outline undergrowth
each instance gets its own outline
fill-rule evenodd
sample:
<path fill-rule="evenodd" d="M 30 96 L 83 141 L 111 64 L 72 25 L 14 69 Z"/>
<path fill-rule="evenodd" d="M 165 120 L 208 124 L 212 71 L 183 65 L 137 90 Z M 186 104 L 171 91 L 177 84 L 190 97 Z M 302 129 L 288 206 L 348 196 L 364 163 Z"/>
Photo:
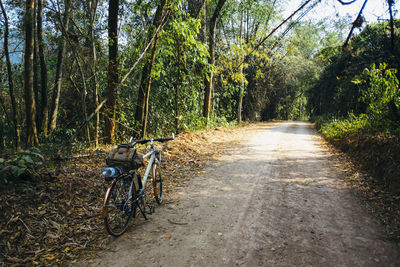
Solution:
<path fill-rule="evenodd" d="M 400 134 L 400 123 L 392 121 L 388 119 L 379 119 L 370 114 L 362 114 L 358 116 L 350 114 L 348 118 L 339 119 L 335 118 L 328 119 L 320 117 L 316 119 L 316 126 L 320 133 L 332 144 L 337 148 L 349 155 L 355 165 L 364 171 L 365 175 L 360 177 L 353 188 L 357 191 L 363 191 L 360 195 L 371 212 L 376 214 L 386 228 L 389 236 L 394 237 L 399 243 L 400 239 Z M 368 190 L 359 190 L 363 187 Z"/>
<path fill-rule="evenodd" d="M 327 119 L 322 117 L 316 120 L 316 126 L 319 131 L 324 135 L 324 137 L 330 141 L 339 141 L 345 138 L 351 138 L 361 136 L 376 136 L 380 135 L 387 136 L 400 135 L 400 123 L 376 117 L 366 114 L 361 114 L 357 116 L 353 114 L 349 114 L 348 118 L 335 118 Z"/>
<path fill-rule="evenodd" d="M 349 114 L 348 118 L 339 119 L 333 118 L 328 120 L 321 118 L 317 121 L 316 126 L 320 133 L 330 142 L 343 151 L 347 152 L 357 159 L 364 168 L 373 174 L 378 182 L 382 184 L 389 191 L 400 192 L 400 153 L 398 153 L 400 146 L 399 137 L 400 139 L 400 123 L 383 118 L 378 118 L 370 114 L 365 114 L 357 115 Z"/>

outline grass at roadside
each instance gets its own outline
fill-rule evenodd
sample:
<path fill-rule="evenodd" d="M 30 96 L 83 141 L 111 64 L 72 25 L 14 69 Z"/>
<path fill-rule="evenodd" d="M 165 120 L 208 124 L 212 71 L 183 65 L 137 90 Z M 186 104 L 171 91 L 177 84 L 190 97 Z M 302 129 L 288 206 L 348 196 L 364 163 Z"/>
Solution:
<path fill-rule="evenodd" d="M 398 242 L 400 241 L 400 129 L 400 124 L 392 122 L 388 120 L 376 119 L 369 115 L 363 114 L 359 116 L 350 115 L 347 119 L 324 119 L 320 118 L 316 120 L 316 126 L 320 133 L 332 144 L 350 157 L 355 164 L 357 169 L 361 169 L 365 174 L 352 177 L 352 185 L 360 194 L 365 202 L 367 207 L 378 217 L 386 228 L 389 236 Z"/>

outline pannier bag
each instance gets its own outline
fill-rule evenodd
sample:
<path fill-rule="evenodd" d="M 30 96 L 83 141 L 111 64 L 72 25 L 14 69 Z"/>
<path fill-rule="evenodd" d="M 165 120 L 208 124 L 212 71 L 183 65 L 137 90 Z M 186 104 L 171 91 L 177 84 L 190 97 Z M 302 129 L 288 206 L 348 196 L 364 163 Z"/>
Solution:
<path fill-rule="evenodd" d="M 122 166 L 125 170 L 137 169 L 143 166 L 144 166 L 143 157 L 137 153 L 136 149 L 126 144 L 122 144 L 117 147 L 112 148 L 112 149 L 106 159 L 106 162 L 108 166 Z"/>

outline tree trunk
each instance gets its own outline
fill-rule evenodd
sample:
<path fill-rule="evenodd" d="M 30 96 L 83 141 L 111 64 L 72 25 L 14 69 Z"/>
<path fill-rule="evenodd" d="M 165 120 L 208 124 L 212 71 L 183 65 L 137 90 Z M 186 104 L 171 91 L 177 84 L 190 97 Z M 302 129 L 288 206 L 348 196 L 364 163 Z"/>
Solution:
<path fill-rule="evenodd" d="M 38 144 L 37 130 L 36 125 L 36 119 L 35 102 L 33 88 L 33 59 L 34 37 L 34 31 L 33 27 L 34 23 L 34 0 L 26 0 L 25 25 L 25 34 L 24 69 L 24 93 L 26 113 L 26 146 L 29 147 L 35 144 Z"/>
<path fill-rule="evenodd" d="M 114 90 L 116 92 L 120 89 L 122 85 L 127 79 L 136 67 L 137 65 L 144 56 L 149 48 L 152 41 L 146 45 L 146 46 L 137 59 L 132 65 L 129 70 L 125 73 L 120 82 L 119 82 Z M 73 142 L 77 135 L 82 129 L 102 108 L 108 100 L 108 96 L 106 96 L 102 101 L 95 109 L 77 129 L 74 135 L 70 137 L 69 142 Z M 161 25 L 157 28 L 157 32 L 161 29 L 162 25 Z M 154 39 L 155 35 L 154 34 L 152 39 Z"/>
<path fill-rule="evenodd" d="M 215 63 L 215 47 L 216 29 L 221 10 L 222 10 L 224 4 L 225 4 L 226 0 L 219 0 L 215 9 L 212 17 L 210 22 L 209 35 L 209 55 L 210 53 L 209 63 L 212 65 L 216 64 Z M 208 79 L 207 83 L 206 81 L 205 93 L 203 109 L 203 115 L 207 120 L 208 121 L 210 113 L 211 102 L 213 87 L 213 71 L 210 71 Z"/>
<path fill-rule="evenodd" d="M 179 96 L 180 96 L 181 76 L 181 67 L 183 63 L 181 61 L 181 52 L 182 48 L 179 38 L 176 43 L 177 60 L 176 62 L 177 72 L 177 76 L 174 80 L 175 94 L 175 133 L 178 134 L 180 129 L 180 118 L 179 120 L 180 113 Z"/>
<path fill-rule="evenodd" d="M 93 0 L 88 2 L 89 25 L 89 31 L 91 55 L 91 66 L 93 81 L 93 97 L 94 105 L 96 108 L 99 104 L 98 85 L 96 69 L 97 69 L 97 57 L 95 40 L 94 33 L 94 24 L 96 20 L 96 15 L 98 3 L 98 0 Z M 98 145 L 99 122 L 100 120 L 99 113 L 96 113 L 96 117 L 94 129 L 94 136 L 95 146 L 97 149 Z"/>
<path fill-rule="evenodd" d="M 393 14 L 392 7 L 394 3 L 394 0 L 388 0 L 389 9 L 390 19 L 390 24 L 391 40 L 391 49 L 393 52 L 394 48 L 394 41 L 395 37 L 394 33 L 394 29 Z"/>
<path fill-rule="evenodd" d="M 58 114 L 59 104 L 61 90 L 63 73 L 63 68 L 64 56 L 66 48 L 66 37 L 61 36 L 58 51 L 55 82 L 53 89 L 52 104 L 52 109 L 50 118 L 49 131 L 49 135 L 53 132 L 56 127 L 57 118 Z M 65 35 L 69 28 L 70 1 L 71 0 L 65 0 L 65 8 L 63 20 L 63 24 L 62 26 L 65 32 L 62 33 L 62 35 Z"/>
<path fill-rule="evenodd" d="M 147 77 L 145 82 L 144 91 L 145 89 L 144 100 L 144 108 L 143 112 L 142 131 L 142 137 L 146 136 L 147 130 L 148 111 L 149 107 L 149 98 L 150 94 L 151 80 L 152 67 L 154 62 L 156 51 L 157 46 L 158 34 L 154 40 L 154 43 L 152 48 L 152 52 L 150 58 L 147 63 L 148 67 L 147 69 L 148 71 L 145 76 Z"/>
<path fill-rule="evenodd" d="M 1 120 L 0 123 L 0 148 L 3 149 L 6 147 L 6 140 L 4 137 L 4 130 L 6 123 Z M 8 122 L 10 121 L 8 115 L 7 109 L 4 102 L 3 98 L 0 95 L 0 105 L 4 112 L 6 121 Z M 0 71 L 2 71 L 2 69 L 0 66 Z"/>
<path fill-rule="evenodd" d="M 34 4 L 33 27 L 33 37 L 34 41 L 33 52 L 33 89 L 35 101 L 36 120 L 37 130 L 41 128 L 40 124 L 41 120 L 39 94 L 40 90 L 39 81 L 39 51 L 37 33 L 36 20 L 37 22 L 37 0 L 34 0 Z"/>
<path fill-rule="evenodd" d="M 242 119 L 242 115 L 241 117 L 242 111 L 242 107 L 243 97 L 244 87 L 243 68 L 243 64 L 240 65 L 240 70 L 241 80 L 239 92 L 238 107 L 238 112 L 237 117 L 238 123 L 241 123 Z M 240 30 L 239 34 L 240 48 L 243 48 L 243 44 L 242 40 L 243 34 L 243 5 L 242 7 L 240 19 Z M 244 59 L 243 56 L 244 55 L 241 55 L 241 59 L 242 63 Z M 243 53 L 243 51 L 240 52 Z"/>
<path fill-rule="evenodd" d="M 48 93 L 47 80 L 47 69 L 45 57 L 44 52 L 43 27 L 43 0 L 38 0 L 37 15 L 37 36 L 39 52 L 40 65 L 41 89 L 41 102 L 40 106 L 41 110 L 40 109 L 41 119 L 41 128 L 44 134 L 47 135 L 48 121 L 48 104 L 47 97 Z"/>
<path fill-rule="evenodd" d="M 75 60 L 78 66 L 80 77 L 81 75 L 82 87 L 81 91 L 78 87 L 75 86 L 80 95 L 81 99 L 82 114 L 84 118 L 87 118 L 87 107 L 86 103 L 87 91 L 86 78 L 85 74 L 84 69 L 81 63 L 76 50 L 73 46 L 71 46 Z M 90 136 L 89 125 L 85 125 L 84 129 L 85 131 L 85 137 L 88 142 L 90 142 Z"/>
<path fill-rule="evenodd" d="M 158 37 L 158 31 L 154 38 L 153 43 L 151 47 L 151 56 L 147 59 L 143 69 L 142 74 L 138 95 L 138 102 L 136 111 L 135 116 L 135 120 L 142 125 L 142 131 L 141 135 L 142 137 L 146 135 L 147 127 L 148 105 L 150 92 L 151 80 L 152 67 L 154 62 L 157 45 Z M 166 1 L 162 0 L 157 8 L 153 22 L 153 30 L 149 31 L 149 39 L 151 39 L 154 33 L 158 28 L 161 24 L 163 19 L 163 11 Z"/>
<path fill-rule="evenodd" d="M 5 29 L 4 38 L 4 51 L 6 59 L 7 70 L 8 78 L 9 90 L 11 102 L 12 110 L 12 118 L 14 129 L 14 140 L 16 148 L 20 148 L 20 137 L 18 124 L 17 117 L 18 117 L 17 108 L 14 92 L 14 85 L 13 78 L 12 69 L 9 52 L 8 47 L 9 28 L 8 19 L 4 6 L 1 0 L 0 0 L 0 4 L 1 8 L 4 18 L 4 25 Z"/>
<path fill-rule="evenodd" d="M 106 143 L 111 143 L 114 141 L 115 133 L 115 124 L 116 102 L 116 94 L 115 89 L 117 86 L 119 81 L 119 77 L 118 50 L 118 18 L 119 0 L 109 0 L 108 28 L 109 45 L 108 43 L 109 51 L 108 74 L 108 83 L 106 93 L 108 100 L 105 107 L 105 130 L 104 135 Z"/>

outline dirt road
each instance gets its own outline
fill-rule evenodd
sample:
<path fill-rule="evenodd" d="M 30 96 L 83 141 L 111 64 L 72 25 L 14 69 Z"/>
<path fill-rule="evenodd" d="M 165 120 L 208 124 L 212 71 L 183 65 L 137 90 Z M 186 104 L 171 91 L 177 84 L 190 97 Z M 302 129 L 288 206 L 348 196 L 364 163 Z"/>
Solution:
<path fill-rule="evenodd" d="M 200 174 L 192 179 L 188 187 L 180 189 L 175 197 L 156 209 L 156 213 L 150 216 L 150 220 L 131 223 L 127 233 L 109 244 L 109 250 L 101 253 L 97 259 L 81 265 L 102 266 L 400 266 L 399 246 L 386 240 L 380 226 L 366 211 L 345 185 L 339 161 L 333 157 L 322 145 L 320 137 L 312 130 L 310 124 L 299 122 L 261 123 L 258 128 L 249 132 L 242 142 L 232 147 L 217 161 L 212 163 Z"/>

